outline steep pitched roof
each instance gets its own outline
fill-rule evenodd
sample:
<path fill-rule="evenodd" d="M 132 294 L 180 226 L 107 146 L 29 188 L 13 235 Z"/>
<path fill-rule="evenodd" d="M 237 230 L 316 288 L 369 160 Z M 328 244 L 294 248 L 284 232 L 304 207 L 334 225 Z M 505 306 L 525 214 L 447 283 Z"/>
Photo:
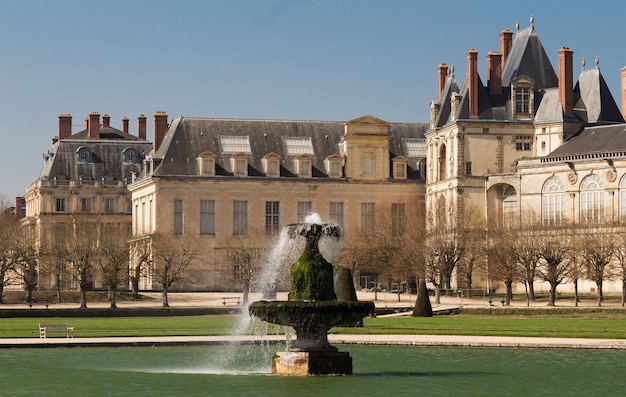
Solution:
<path fill-rule="evenodd" d="M 601 73 L 599 66 L 594 68 L 583 69 L 579 77 L 579 79 L 574 89 L 575 95 L 581 100 L 576 104 L 575 109 L 585 121 L 589 123 L 604 122 L 624 122 L 622 115 Z"/>
<path fill-rule="evenodd" d="M 602 153 L 620 151 L 626 151 L 626 124 L 612 124 L 614 125 L 592 126 L 586 127 L 582 129 L 552 152 L 547 157 L 560 157 L 566 155 L 575 155 L 587 153 Z"/>
<path fill-rule="evenodd" d="M 512 80 L 521 75 L 525 75 L 536 81 L 535 90 L 558 87 L 558 78 L 541 42 L 535 31 L 534 25 L 517 33 L 515 38 L 509 55 L 505 61 L 502 72 L 502 84 L 505 88 L 510 85 Z"/>
<path fill-rule="evenodd" d="M 172 123 L 155 157 L 162 160 L 152 174 L 156 176 L 190 176 L 198 174 L 197 159 L 201 153 L 210 152 L 216 154 L 216 176 L 231 176 L 228 165 L 233 153 L 222 150 L 220 143 L 221 137 L 241 137 L 249 143 L 248 164 L 248 176 L 264 176 L 262 158 L 271 153 L 279 155 L 281 159 L 281 176 L 296 177 L 295 156 L 287 151 L 284 138 L 309 138 L 313 151 L 313 177 L 327 178 L 324 159 L 339 153 L 338 145 L 344 134 L 344 122 L 330 121 L 264 120 L 199 118 L 181 117 Z M 423 137 L 428 125 L 409 123 L 388 123 L 391 140 L 400 140 L 404 137 Z M 401 145 L 390 143 L 390 150 L 393 155 L 406 155 Z M 369 120 L 384 121 L 368 116 L 364 116 Z"/>

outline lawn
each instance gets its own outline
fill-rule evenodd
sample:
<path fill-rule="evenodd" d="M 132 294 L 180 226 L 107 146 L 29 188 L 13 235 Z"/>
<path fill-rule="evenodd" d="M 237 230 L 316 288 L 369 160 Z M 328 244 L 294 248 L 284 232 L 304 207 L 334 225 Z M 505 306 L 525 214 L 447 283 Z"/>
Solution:
<path fill-rule="evenodd" d="M 626 313 L 622 311 L 608 311 L 591 313 L 548 315 L 480 315 L 463 314 L 425 318 L 417 317 L 365 318 L 363 328 L 333 328 L 330 333 L 388 334 L 482 335 L 499 336 L 596 338 L 611 339 L 626 339 Z M 237 315 L 213 315 L 209 316 L 130 317 L 97 318 L 5 318 L 0 320 L 0 338 L 27 337 L 38 337 L 38 323 L 67 323 L 75 328 L 75 337 L 173 336 L 200 335 L 230 335 L 238 321 Z"/>

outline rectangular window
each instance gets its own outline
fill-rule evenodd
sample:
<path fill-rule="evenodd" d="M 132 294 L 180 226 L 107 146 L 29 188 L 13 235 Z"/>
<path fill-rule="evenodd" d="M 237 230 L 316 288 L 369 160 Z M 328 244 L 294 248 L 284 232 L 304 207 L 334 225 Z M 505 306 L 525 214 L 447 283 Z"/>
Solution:
<path fill-rule="evenodd" d="M 341 170 L 341 163 L 338 161 L 334 161 L 330 163 L 330 175 L 336 177 L 342 175 L 340 174 Z"/>
<path fill-rule="evenodd" d="M 406 164 L 403 162 L 396 162 L 395 165 L 395 178 L 401 179 L 406 177 L 406 171 L 405 173 L 406 168 Z"/>
<path fill-rule="evenodd" d="M 243 235 L 247 234 L 248 222 L 248 201 L 233 201 L 233 235 Z"/>
<path fill-rule="evenodd" d="M 246 175 L 247 162 L 245 160 L 241 159 L 237 159 L 236 161 L 235 159 L 235 166 L 236 170 L 235 171 L 236 175 Z"/>
<path fill-rule="evenodd" d="M 267 174 L 272 176 L 276 176 L 279 174 L 279 170 L 278 161 L 274 160 L 269 160 L 267 165 L 268 171 L 267 169 Z"/>
<path fill-rule="evenodd" d="M 132 213 L 132 201 L 130 198 L 127 202 L 127 211 L 128 213 Z"/>
<path fill-rule="evenodd" d="M 375 229 L 375 203 L 361 203 L 361 231 L 366 234 L 374 233 Z"/>
<path fill-rule="evenodd" d="M 183 233 L 183 200 L 174 200 L 174 235 L 182 235 Z"/>
<path fill-rule="evenodd" d="M 91 212 L 92 210 L 92 199 L 90 198 L 81 198 L 81 211 L 84 212 Z"/>
<path fill-rule="evenodd" d="M 344 202 L 330 202 L 330 216 L 331 222 L 337 225 L 343 229 L 344 225 Z"/>
<path fill-rule="evenodd" d="M 300 175 L 305 176 L 310 176 L 311 172 L 311 162 L 308 160 L 299 160 Z"/>
<path fill-rule="evenodd" d="M 273 235 L 279 232 L 279 201 L 267 201 L 265 207 L 265 231 L 267 235 Z"/>
<path fill-rule="evenodd" d="M 200 235 L 215 235 L 215 200 L 200 200 Z"/>
<path fill-rule="evenodd" d="M 406 203 L 391 203 L 391 229 L 392 237 L 400 237 L 404 234 L 406 226 Z"/>
<path fill-rule="evenodd" d="M 305 218 L 312 213 L 312 202 L 298 202 L 298 206 L 297 221 L 298 223 L 302 223 L 305 222 Z"/>
<path fill-rule="evenodd" d="M 65 198 L 56 198 L 55 201 L 55 211 L 58 212 L 65 212 L 66 210 L 66 202 Z"/>
<path fill-rule="evenodd" d="M 465 175 L 469 175 L 468 176 L 472 175 L 472 162 L 467 161 L 466 163 L 465 161 Z"/>
<path fill-rule="evenodd" d="M 515 87 L 515 103 L 516 113 L 523 113 L 527 114 L 530 113 L 529 107 L 530 107 L 530 87 Z"/>
<path fill-rule="evenodd" d="M 526 136 L 517 136 L 516 139 L 516 150 L 519 151 L 530 151 L 531 149 L 532 137 Z"/>
<path fill-rule="evenodd" d="M 104 201 L 104 209 L 105 213 L 114 213 L 115 211 L 115 203 L 116 199 L 112 198 L 105 198 Z"/>
<path fill-rule="evenodd" d="M 213 159 L 204 159 L 202 160 L 203 168 L 203 174 L 210 175 L 211 175 L 215 172 L 213 171 L 214 167 L 214 163 Z"/>
<path fill-rule="evenodd" d="M 372 152 L 366 152 L 368 153 L 363 153 L 361 156 L 361 161 L 362 175 L 365 176 L 372 176 L 374 173 L 374 153 Z"/>
<path fill-rule="evenodd" d="M 544 196 L 542 202 L 543 210 L 543 221 L 544 225 L 551 225 L 558 226 L 562 224 L 565 217 L 565 194 L 548 194 Z"/>

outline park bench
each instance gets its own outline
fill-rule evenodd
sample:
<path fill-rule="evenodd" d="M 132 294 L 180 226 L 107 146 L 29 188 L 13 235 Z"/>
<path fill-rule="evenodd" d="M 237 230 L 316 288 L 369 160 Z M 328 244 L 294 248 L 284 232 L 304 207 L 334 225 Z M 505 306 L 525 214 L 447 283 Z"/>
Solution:
<path fill-rule="evenodd" d="M 74 327 L 70 327 L 67 323 L 65 324 L 39 324 L 39 330 L 40 338 L 47 338 L 48 334 L 54 334 L 52 333 L 61 334 L 65 334 L 67 338 L 73 338 Z"/>
<path fill-rule="evenodd" d="M 241 302 L 240 297 L 222 297 L 224 307 L 227 303 L 232 303 L 238 305 L 240 305 Z"/>
<path fill-rule="evenodd" d="M 51 298 L 34 298 L 29 301 L 26 302 L 31 309 L 34 304 L 44 304 L 46 309 L 48 309 L 50 304 L 51 304 Z"/>

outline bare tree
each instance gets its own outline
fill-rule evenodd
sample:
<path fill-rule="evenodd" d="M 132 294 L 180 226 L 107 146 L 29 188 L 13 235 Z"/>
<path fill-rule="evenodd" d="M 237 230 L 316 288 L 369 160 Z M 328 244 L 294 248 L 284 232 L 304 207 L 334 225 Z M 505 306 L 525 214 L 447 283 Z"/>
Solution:
<path fill-rule="evenodd" d="M 624 307 L 626 303 L 626 234 L 622 232 L 620 234 L 619 232 L 615 234 L 615 247 L 614 256 L 617 262 L 618 274 L 620 278 L 622 283 L 621 302 L 621 306 Z"/>
<path fill-rule="evenodd" d="M 192 276 L 186 272 L 189 265 L 200 257 L 200 252 L 194 240 L 181 236 L 168 236 L 161 234 L 154 234 L 152 237 L 152 264 L 149 270 L 154 282 L 158 283 L 162 289 L 162 303 L 163 307 L 169 307 L 168 294 L 169 289 L 174 283 L 188 279 Z"/>
<path fill-rule="evenodd" d="M 265 251 L 264 247 L 269 246 L 264 243 L 266 237 L 264 234 L 256 233 L 249 233 L 245 235 L 235 235 L 228 239 L 226 246 L 226 257 L 234 265 L 236 278 L 241 284 L 243 296 L 243 304 L 246 305 L 249 300 L 249 295 L 253 278 L 261 266 Z"/>
<path fill-rule="evenodd" d="M 96 264 L 98 252 L 98 231 L 94 224 L 82 218 L 73 216 L 73 232 L 67 243 L 68 258 L 71 266 L 70 273 L 73 281 L 79 286 L 80 292 L 80 309 L 87 309 L 87 290 L 92 286 L 93 280 L 93 275 Z"/>
<path fill-rule="evenodd" d="M 5 215 L 3 210 L 0 214 L 0 303 L 3 303 L 3 298 L 4 288 L 19 281 L 19 265 L 24 259 L 24 235 L 22 227 L 14 217 Z"/>
<path fill-rule="evenodd" d="M 508 227 L 500 227 L 491 230 L 489 241 L 490 241 L 489 252 L 489 276 L 495 280 L 503 282 L 505 286 L 504 304 L 509 307 L 512 297 L 512 286 L 514 282 L 520 280 L 521 273 L 521 269 L 514 252 L 515 235 Z"/>
<path fill-rule="evenodd" d="M 563 238 L 562 234 L 557 230 L 555 234 L 554 231 L 547 231 L 537 238 L 537 246 L 540 257 L 538 269 L 538 275 L 541 280 L 549 283 L 550 287 L 550 291 L 549 306 L 555 306 L 556 300 L 556 288 L 569 277 L 570 268 L 568 258 L 568 244 Z"/>
<path fill-rule="evenodd" d="M 586 277 L 591 281 L 595 282 L 597 290 L 597 300 L 598 306 L 601 306 L 603 301 L 603 282 L 612 276 L 609 272 L 607 267 L 615 253 L 615 245 L 610 233 L 600 233 L 596 228 L 585 230 L 582 239 L 582 243 L 580 247 L 580 251 L 586 272 Z"/>
<path fill-rule="evenodd" d="M 152 253 L 151 249 L 150 236 L 148 235 L 131 241 L 129 245 L 131 254 L 130 255 L 131 261 L 129 267 L 129 278 L 133 299 L 139 299 L 139 284 L 142 277 L 149 277 L 150 268 L 152 261 Z"/>
<path fill-rule="evenodd" d="M 100 270 L 104 281 L 108 288 L 110 303 L 110 308 L 117 308 L 116 299 L 116 294 L 118 286 L 128 279 L 128 273 L 129 251 L 127 241 L 128 233 L 127 226 L 107 225 L 104 227 L 99 249 L 98 261 Z"/>
<path fill-rule="evenodd" d="M 531 301 L 535 301 L 534 283 L 537 272 L 537 267 L 540 257 L 539 251 L 536 244 L 537 238 L 537 230 L 534 226 L 516 229 L 513 233 L 512 238 L 512 246 L 511 246 L 513 257 L 520 266 L 521 276 L 520 278 L 525 287 L 525 291 L 527 306 L 529 306 Z"/>
<path fill-rule="evenodd" d="M 65 240 L 65 235 L 62 236 L 63 243 L 52 243 L 45 246 L 41 249 L 39 256 L 39 268 L 40 274 L 48 274 L 52 279 L 52 284 L 55 289 L 57 300 L 60 304 L 62 300 L 62 296 L 61 292 L 63 287 L 62 283 L 63 277 L 67 272 L 67 267 L 69 260 L 69 253 L 67 243 Z"/>

